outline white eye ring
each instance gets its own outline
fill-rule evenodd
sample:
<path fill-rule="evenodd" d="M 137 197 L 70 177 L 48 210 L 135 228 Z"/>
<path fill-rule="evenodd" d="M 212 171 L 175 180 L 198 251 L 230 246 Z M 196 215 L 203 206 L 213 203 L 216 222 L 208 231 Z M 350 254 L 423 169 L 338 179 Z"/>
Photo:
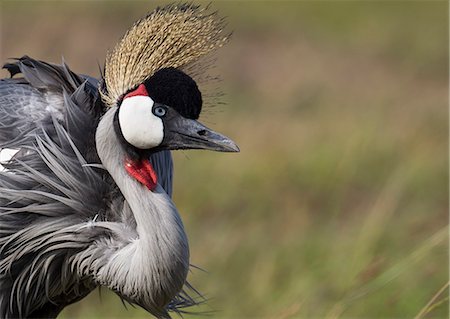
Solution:
<path fill-rule="evenodd" d="M 153 107 L 153 114 L 159 117 L 164 117 L 166 115 L 167 111 L 167 109 L 165 107 L 161 106 L 157 106 Z"/>

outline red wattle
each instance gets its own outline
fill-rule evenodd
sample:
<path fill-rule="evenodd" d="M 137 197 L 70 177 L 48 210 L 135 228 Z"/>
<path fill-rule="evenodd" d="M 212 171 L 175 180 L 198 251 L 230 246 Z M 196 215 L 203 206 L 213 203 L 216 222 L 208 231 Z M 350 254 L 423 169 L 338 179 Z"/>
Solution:
<path fill-rule="evenodd" d="M 127 158 L 125 161 L 125 168 L 129 175 L 136 179 L 138 181 L 152 191 L 156 188 L 157 184 L 157 175 L 150 162 L 148 159 L 132 160 Z"/>
<path fill-rule="evenodd" d="M 134 90 L 125 95 L 124 99 L 127 98 L 135 96 L 148 96 L 148 93 L 144 84 L 140 84 L 137 89 Z"/>

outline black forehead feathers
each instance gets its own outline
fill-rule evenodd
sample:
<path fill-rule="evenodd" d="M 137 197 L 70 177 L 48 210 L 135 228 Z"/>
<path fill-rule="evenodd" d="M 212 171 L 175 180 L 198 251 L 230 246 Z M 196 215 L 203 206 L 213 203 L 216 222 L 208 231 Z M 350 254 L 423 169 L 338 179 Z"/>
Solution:
<path fill-rule="evenodd" d="M 155 102 L 167 105 L 173 108 L 184 117 L 191 119 L 198 119 L 202 108 L 202 96 L 195 81 L 190 76 L 175 68 L 171 67 L 161 69 L 144 82 L 149 95 Z"/>

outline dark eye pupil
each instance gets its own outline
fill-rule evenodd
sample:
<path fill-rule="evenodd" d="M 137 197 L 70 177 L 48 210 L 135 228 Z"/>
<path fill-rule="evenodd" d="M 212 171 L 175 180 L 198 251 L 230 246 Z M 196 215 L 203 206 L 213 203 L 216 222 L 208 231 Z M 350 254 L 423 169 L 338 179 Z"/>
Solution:
<path fill-rule="evenodd" d="M 160 107 L 157 107 L 155 110 L 155 114 L 159 116 L 161 116 L 165 115 L 166 112 L 164 108 Z"/>

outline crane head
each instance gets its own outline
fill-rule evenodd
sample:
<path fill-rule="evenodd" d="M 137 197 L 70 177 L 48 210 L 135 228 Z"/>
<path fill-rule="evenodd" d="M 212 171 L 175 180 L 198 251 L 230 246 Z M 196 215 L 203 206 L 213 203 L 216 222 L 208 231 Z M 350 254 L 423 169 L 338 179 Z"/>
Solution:
<path fill-rule="evenodd" d="M 239 152 L 237 145 L 227 137 L 212 130 L 197 121 L 202 109 L 202 96 L 195 81 L 183 71 L 196 69 L 198 73 L 206 70 L 200 59 L 206 56 L 222 46 L 228 41 L 230 35 L 225 33 L 225 20 L 219 17 L 217 13 L 193 4 L 172 4 L 155 10 L 135 23 L 126 33 L 106 58 L 102 80 L 98 88 L 102 103 L 112 111 L 108 113 L 113 115 L 114 131 L 125 151 L 125 167 L 128 173 L 152 190 L 157 186 L 156 174 L 148 161 L 148 154 L 164 150 L 187 149 L 203 149 L 227 152 Z"/>
<path fill-rule="evenodd" d="M 197 121 L 202 108 L 202 96 L 194 80 L 190 76 L 175 68 L 171 67 L 161 69 L 135 89 L 125 94 L 117 110 L 115 118 L 115 130 L 130 152 L 140 153 L 144 151 L 154 152 L 161 150 L 190 149 L 203 149 L 227 152 L 238 152 L 239 148 L 231 139 L 206 127 Z"/>

